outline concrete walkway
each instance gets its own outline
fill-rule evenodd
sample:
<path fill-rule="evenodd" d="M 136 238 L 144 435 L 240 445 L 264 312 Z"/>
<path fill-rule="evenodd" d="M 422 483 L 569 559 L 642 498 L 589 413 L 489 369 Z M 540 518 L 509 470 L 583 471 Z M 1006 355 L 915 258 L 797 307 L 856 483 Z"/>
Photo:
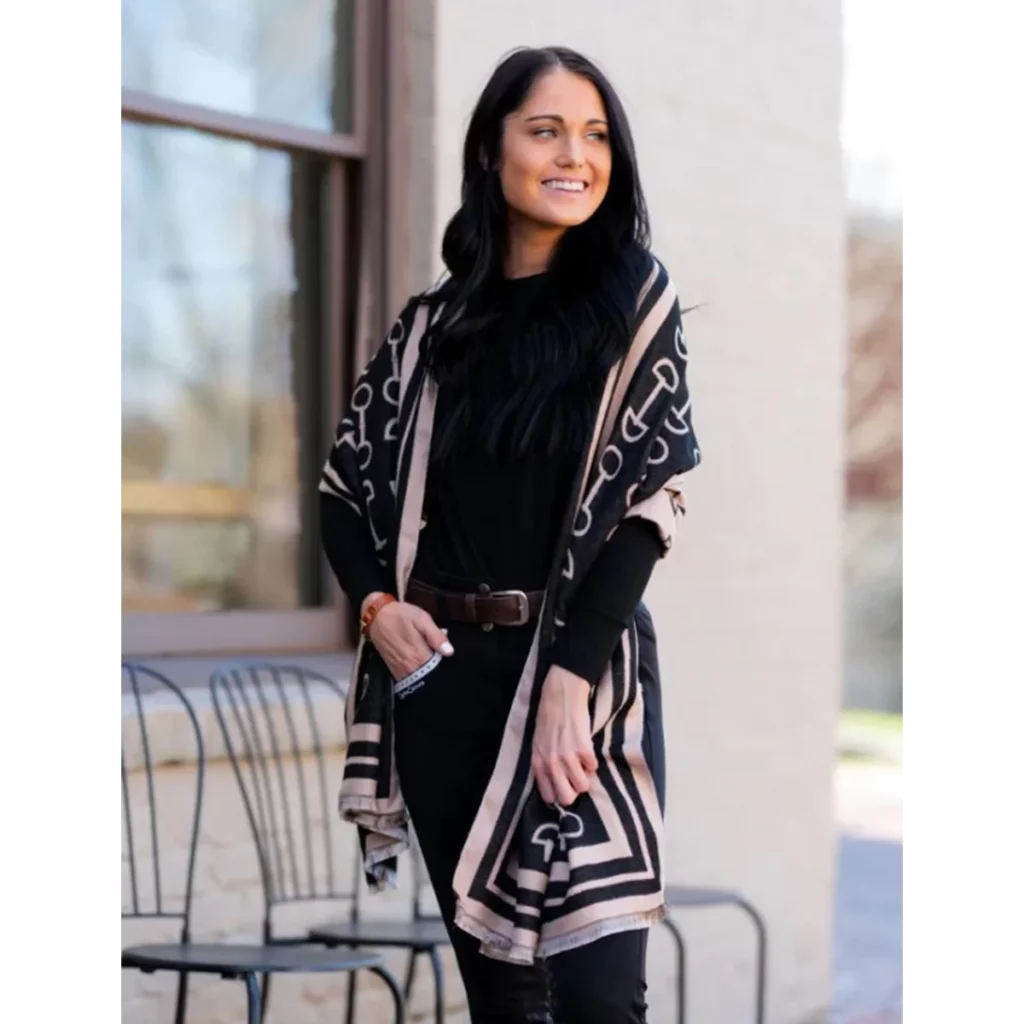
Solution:
<path fill-rule="evenodd" d="M 834 933 L 833 1018 L 836 1024 L 895 1024 L 902 1021 L 902 776 L 899 766 L 877 763 L 841 764 L 836 771 L 837 878 Z"/>

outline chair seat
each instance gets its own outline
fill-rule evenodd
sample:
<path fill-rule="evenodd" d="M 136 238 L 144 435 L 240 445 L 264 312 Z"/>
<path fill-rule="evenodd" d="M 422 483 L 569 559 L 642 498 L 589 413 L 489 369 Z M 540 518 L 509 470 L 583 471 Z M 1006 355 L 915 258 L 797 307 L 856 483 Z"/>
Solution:
<path fill-rule="evenodd" d="M 682 886 L 668 886 L 665 890 L 665 901 L 668 906 L 687 907 L 698 907 L 740 903 L 745 901 L 740 893 L 733 891 L 713 888 Z"/>
<path fill-rule="evenodd" d="M 362 920 L 351 922 L 340 922 L 310 929 L 309 937 L 315 941 L 330 943 L 381 946 L 393 946 L 423 950 L 450 945 L 450 940 L 443 921 L 439 918 L 387 921 Z"/>
<path fill-rule="evenodd" d="M 122 966 L 133 967 L 143 970 L 185 970 L 203 973 L 220 973 L 230 975 L 293 972 L 299 973 L 343 971 L 379 966 L 382 961 L 378 955 L 351 951 L 327 950 L 320 946 L 278 946 L 192 943 L 188 944 L 149 944 L 130 947 L 122 951 Z"/>

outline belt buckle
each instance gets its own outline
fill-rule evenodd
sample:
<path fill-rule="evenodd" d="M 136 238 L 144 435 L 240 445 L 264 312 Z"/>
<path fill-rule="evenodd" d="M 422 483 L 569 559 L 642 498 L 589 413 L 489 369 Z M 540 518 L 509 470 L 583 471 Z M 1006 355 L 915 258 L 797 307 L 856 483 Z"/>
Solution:
<path fill-rule="evenodd" d="M 530 618 L 529 601 L 526 593 L 521 590 L 501 590 L 497 591 L 492 591 L 486 596 L 493 597 L 516 597 L 518 614 L 517 620 L 509 625 L 518 626 L 526 625 Z"/>

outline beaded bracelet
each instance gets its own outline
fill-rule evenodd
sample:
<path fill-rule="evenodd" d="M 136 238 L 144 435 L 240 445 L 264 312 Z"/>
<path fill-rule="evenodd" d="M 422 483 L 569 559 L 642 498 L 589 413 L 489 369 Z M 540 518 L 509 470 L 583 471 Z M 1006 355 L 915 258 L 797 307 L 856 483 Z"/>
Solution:
<path fill-rule="evenodd" d="M 397 600 L 393 595 L 384 593 L 373 600 L 363 613 L 360 622 L 360 631 L 363 637 L 368 637 L 370 627 L 381 609 L 387 605 Z"/>

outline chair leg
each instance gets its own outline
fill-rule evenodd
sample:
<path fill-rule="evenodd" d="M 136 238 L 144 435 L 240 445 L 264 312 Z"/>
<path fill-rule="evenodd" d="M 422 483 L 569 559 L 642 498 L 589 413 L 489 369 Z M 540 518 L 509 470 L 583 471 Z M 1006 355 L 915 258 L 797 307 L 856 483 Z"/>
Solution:
<path fill-rule="evenodd" d="M 445 997 L 443 963 L 440 949 L 435 946 L 430 948 L 430 956 L 433 969 L 435 993 L 435 1024 L 444 1024 L 445 1016 Z"/>
<path fill-rule="evenodd" d="M 394 1020 L 395 1024 L 405 1024 L 405 1008 L 401 990 L 394 976 L 383 965 L 367 968 L 373 973 L 382 979 L 392 994 L 395 1007 L 395 1015 Z"/>
<path fill-rule="evenodd" d="M 269 1006 L 269 998 L 271 979 L 271 974 L 262 974 L 261 983 L 261 997 L 260 1024 L 264 1024 Z"/>
<path fill-rule="evenodd" d="M 354 1024 L 355 1018 L 355 1009 L 357 990 L 357 976 L 358 972 L 353 970 L 349 972 L 347 991 L 346 1024 Z"/>
<path fill-rule="evenodd" d="M 686 1018 L 686 958 L 685 943 L 681 932 L 677 924 L 667 915 L 663 922 L 672 936 L 677 952 L 677 1018 L 678 1024 L 685 1024 Z"/>
<path fill-rule="evenodd" d="M 417 964 L 418 958 L 422 951 L 414 948 L 409 950 L 409 957 L 403 990 L 405 1002 L 409 1002 Z"/>
<path fill-rule="evenodd" d="M 247 991 L 247 1024 L 261 1024 L 262 1010 L 261 987 L 256 975 L 248 972 L 244 977 Z"/>
<path fill-rule="evenodd" d="M 186 1014 L 186 1008 L 188 993 L 188 982 L 189 976 L 188 972 L 181 972 L 179 976 L 176 1000 L 175 1014 L 174 1018 L 175 1024 L 185 1024 Z"/>
<path fill-rule="evenodd" d="M 757 945 L 756 984 L 756 1005 L 755 1018 L 756 1024 L 764 1024 L 766 1009 L 767 961 L 767 930 L 763 919 L 759 912 L 745 900 L 741 899 L 737 901 L 737 906 L 748 915 L 755 929 Z"/>
<path fill-rule="evenodd" d="M 264 973 L 261 977 L 261 999 L 260 1024 L 265 1024 L 266 1018 L 269 1008 L 269 1000 L 271 980 L 271 973 Z M 275 939 L 271 922 L 269 917 L 265 917 L 263 923 L 263 945 L 275 945 Z"/>

